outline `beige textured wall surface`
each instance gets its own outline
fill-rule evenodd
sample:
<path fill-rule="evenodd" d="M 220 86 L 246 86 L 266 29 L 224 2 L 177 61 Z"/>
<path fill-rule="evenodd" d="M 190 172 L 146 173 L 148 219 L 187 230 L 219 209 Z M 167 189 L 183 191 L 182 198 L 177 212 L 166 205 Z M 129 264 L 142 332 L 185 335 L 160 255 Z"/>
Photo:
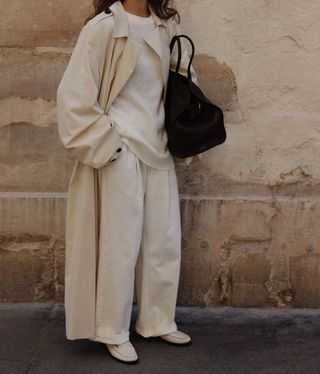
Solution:
<path fill-rule="evenodd" d="M 206 152 L 201 162 L 176 167 L 179 183 L 183 232 L 183 252 L 178 305 L 202 305 L 320 307 L 320 235 L 319 231 L 320 215 L 320 102 L 319 98 L 320 76 L 320 3 L 316 1 L 283 0 L 276 2 L 264 0 L 201 0 L 189 1 L 175 0 L 182 18 L 181 29 L 193 39 L 196 49 L 193 65 L 198 73 L 200 88 L 224 110 L 227 139 L 225 143 Z M 90 13 L 90 1 L 42 1 L 0 0 L 1 9 L 0 38 L 0 301 L 63 301 L 64 239 L 66 192 L 74 161 L 62 146 L 58 136 L 56 122 L 56 90 L 85 17 Z"/>

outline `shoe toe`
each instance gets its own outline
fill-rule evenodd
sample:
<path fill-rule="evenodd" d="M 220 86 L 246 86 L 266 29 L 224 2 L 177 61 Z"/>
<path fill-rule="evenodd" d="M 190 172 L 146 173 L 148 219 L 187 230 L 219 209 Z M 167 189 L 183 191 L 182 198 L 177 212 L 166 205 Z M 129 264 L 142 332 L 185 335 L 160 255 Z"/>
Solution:
<path fill-rule="evenodd" d="M 169 342 L 177 344 L 185 344 L 191 342 L 191 337 L 187 334 L 181 331 L 178 330 L 171 333 L 162 335 L 160 337 Z"/>
<path fill-rule="evenodd" d="M 118 359 L 129 362 L 138 360 L 138 357 L 136 352 L 135 349 L 130 341 L 126 341 L 126 342 L 119 344 L 107 344 L 109 351 L 112 355 L 113 356 Z"/>

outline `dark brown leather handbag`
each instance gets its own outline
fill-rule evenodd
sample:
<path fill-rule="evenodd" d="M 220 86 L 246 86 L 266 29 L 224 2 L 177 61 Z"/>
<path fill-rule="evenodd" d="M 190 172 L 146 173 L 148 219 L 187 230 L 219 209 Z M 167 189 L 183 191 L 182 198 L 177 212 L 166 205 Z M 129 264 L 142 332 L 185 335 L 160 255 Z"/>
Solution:
<path fill-rule="evenodd" d="M 226 131 L 224 125 L 224 120 L 223 111 L 218 106 L 208 99 L 199 87 L 192 81 L 191 70 L 191 66 L 194 53 L 194 45 L 190 37 L 183 34 L 173 36 L 170 45 L 170 55 L 176 41 L 178 44 L 178 57 L 175 71 L 170 69 L 169 73 L 168 80 L 165 104 L 165 126 L 168 137 L 168 148 L 172 155 L 180 158 L 184 158 L 198 154 L 218 145 L 223 143 L 226 139 Z M 190 42 L 192 46 L 192 54 L 188 66 L 188 76 L 186 77 L 178 72 L 180 67 L 181 59 L 181 37 L 187 38 Z"/>

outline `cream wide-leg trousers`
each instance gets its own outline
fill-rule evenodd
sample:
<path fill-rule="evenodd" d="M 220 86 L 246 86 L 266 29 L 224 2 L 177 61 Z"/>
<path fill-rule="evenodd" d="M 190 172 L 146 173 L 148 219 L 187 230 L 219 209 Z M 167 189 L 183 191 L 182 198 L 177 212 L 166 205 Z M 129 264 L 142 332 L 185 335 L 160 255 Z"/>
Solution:
<path fill-rule="evenodd" d="M 175 169 L 165 170 L 155 169 L 142 162 L 134 152 L 124 143 L 119 156 L 104 167 L 99 169 L 100 217 L 99 256 L 97 280 L 96 315 L 96 327 L 95 336 L 91 340 L 114 344 L 119 344 L 129 339 L 129 330 L 133 300 L 134 287 L 136 287 L 137 315 L 135 331 L 145 337 L 156 336 L 176 331 L 175 311 L 180 271 L 181 247 L 181 226 L 178 187 Z"/>

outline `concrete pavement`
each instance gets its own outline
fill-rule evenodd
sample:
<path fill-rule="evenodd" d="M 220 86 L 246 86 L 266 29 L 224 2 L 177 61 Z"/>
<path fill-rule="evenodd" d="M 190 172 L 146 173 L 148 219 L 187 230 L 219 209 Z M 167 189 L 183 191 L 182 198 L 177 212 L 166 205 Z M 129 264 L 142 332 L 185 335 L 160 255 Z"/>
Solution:
<path fill-rule="evenodd" d="M 57 305 L 30 303 L 32 304 L 0 304 L 0 374 L 86 374 L 145 373 L 160 374 L 164 373 L 261 374 L 320 374 L 320 311 L 316 309 L 263 309 L 219 307 L 221 308 L 177 307 L 176 320 L 179 329 L 192 335 L 192 345 L 184 347 L 170 345 L 159 338 L 145 339 L 134 333 L 133 329 L 137 306 L 133 306 L 131 329 L 131 339 L 141 360 L 135 365 L 126 365 L 113 359 L 104 344 L 91 341 L 86 339 L 70 341 L 65 338 L 64 313 L 63 305 Z"/>

